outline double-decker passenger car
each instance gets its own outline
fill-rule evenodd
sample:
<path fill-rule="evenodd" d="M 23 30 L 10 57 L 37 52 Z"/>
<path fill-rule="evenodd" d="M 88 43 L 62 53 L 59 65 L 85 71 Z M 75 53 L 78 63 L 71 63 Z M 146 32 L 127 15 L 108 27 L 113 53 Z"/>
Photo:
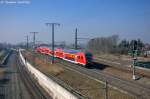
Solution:
<path fill-rule="evenodd" d="M 93 56 L 91 52 L 87 51 L 82 51 L 78 50 L 68 49 L 55 48 L 54 52 L 54 56 L 60 58 L 64 60 L 69 61 L 73 63 L 80 64 L 86 66 L 93 63 Z M 39 52 L 50 55 L 52 54 L 52 50 L 48 48 L 42 47 L 35 49 Z"/>
<path fill-rule="evenodd" d="M 55 57 L 62 58 L 63 58 L 63 50 L 60 48 L 56 48 L 54 52 Z"/>
<path fill-rule="evenodd" d="M 68 50 L 64 49 L 63 52 L 64 52 L 63 59 L 74 63 L 85 65 L 91 64 L 92 62 L 92 58 L 93 60 L 92 56 L 93 57 L 91 53 L 86 51 L 84 52 L 83 52 L 79 50 L 75 50 L 69 49 L 70 50 L 66 49 Z"/>
<path fill-rule="evenodd" d="M 36 48 L 36 51 L 44 54 L 51 55 L 52 51 L 52 50 L 47 47 L 40 47 Z"/>

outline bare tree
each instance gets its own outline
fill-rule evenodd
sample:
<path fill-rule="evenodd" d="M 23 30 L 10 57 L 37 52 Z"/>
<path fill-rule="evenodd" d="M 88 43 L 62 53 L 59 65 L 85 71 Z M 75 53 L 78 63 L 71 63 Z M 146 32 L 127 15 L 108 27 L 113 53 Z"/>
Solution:
<path fill-rule="evenodd" d="M 111 35 L 113 36 L 105 37 L 100 37 L 91 39 L 88 43 L 88 48 L 92 50 L 94 54 L 95 53 L 100 53 L 98 54 L 103 53 L 110 53 L 114 52 L 116 47 L 117 47 L 118 39 L 119 41 L 119 36 L 117 35 Z"/>

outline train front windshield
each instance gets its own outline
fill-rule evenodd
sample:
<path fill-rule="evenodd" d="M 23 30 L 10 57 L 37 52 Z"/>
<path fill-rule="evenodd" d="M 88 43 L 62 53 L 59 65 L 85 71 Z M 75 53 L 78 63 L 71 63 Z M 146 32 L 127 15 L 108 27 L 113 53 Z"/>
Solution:
<path fill-rule="evenodd" d="M 87 62 L 87 63 L 91 63 L 92 61 L 92 57 L 94 56 L 90 53 L 86 53 L 85 55 Z"/>

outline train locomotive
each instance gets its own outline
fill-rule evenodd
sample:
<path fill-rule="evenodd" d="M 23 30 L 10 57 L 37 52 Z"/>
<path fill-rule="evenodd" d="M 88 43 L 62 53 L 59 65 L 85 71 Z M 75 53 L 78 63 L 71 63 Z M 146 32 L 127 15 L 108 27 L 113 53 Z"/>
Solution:
<path fill-rule="evenodd" d="M 55 57 L 68 61 L 73 63 L 78 64 L 85 66 L 92 65 L 93 63 L 93 56 L 91 52 L 89 51 L 84 51 L 69 49 L 55 48 L 54 53 L 54 57 Z M 36 48 L 36 51 L 44 54 L 51 55 L 52 55 L 52 51 L 53 52 L 50 48 L 46 47 L 40 47 Z"/>

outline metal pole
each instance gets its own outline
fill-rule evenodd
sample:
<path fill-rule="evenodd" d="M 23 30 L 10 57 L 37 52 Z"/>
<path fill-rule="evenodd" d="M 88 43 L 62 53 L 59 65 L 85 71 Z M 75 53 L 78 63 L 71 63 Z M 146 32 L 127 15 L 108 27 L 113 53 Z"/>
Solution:
<path fill-rule="evenodd" d="M 133 70 L 132 79 L 135 80 L 135 64 L 134 66 L 135 62 L 135 59 L 133 59 Z"/>
<path fill-rule="evenodd" d="M 52 65 L 54 62 L 54 24 L 52 24 Z"/>
<path fill-rule="evenodd" d="M 108 99 L 108 88 L 107 84 L 108 84 L 106 79 L 105 81 L 105 99 Z"/>
<path fill-rule="evenodd" d="M 26 37 L 26 49 L 28 49 L 28 35 L 24 37 Z"/>
<path fill-rule="evenodd" d="M 54 41 L 55 43 L 54 38 L 54 26 L 56 25 L 60 26 L 60 24 L 58 23 L 46 23 L 47 26 L 52 26 L 52 59 L 51 63 L 53 64 L 54 62 L 54 48 L 55 46 Z"/>
<path fill-rule="evenodd" d="M 134 41 L 133 50 L 134 50 L 134 53 L 133 53 L 133 75 L 132 75 L 132 78 L 133 80 L 136 80 L 136 75 L 135 75 L 135 64 L 137 59 L 137 48 L 135 49 L 135 41 Z M 137 47 L 137 46 L 136 47 Z"/>
<path fill-rule="evenodd" d="M 39 33 L 37 32 L 29 32 L 33 34 L 33 56 L 34 66 L 35 64 L 35 49 L 34 51 L 35 47 L 35 34 Z"/>
<path fill-rule="evenodd" d="M 29 39 L 27 34 L 27 50 L 29 48 L 28 43 L 28 41 Z"/>
<path fill-rule="evenodd" d="M 33 46 L 32 46 L 34 50 L 35 42 L 35 33 L 33 32 L 32 31 L 33 35 Z"/>
<path fill-rule="evenodd" d="M 75 49 L 77 49 L 77 27 L 75 30 Z"/>
<path fill-rule="evenodd" d="M 29 33 L 33 33 L 33 50 L 35 47 L 35 34 L 39 33 L 37 32 L 31 32 Z"/>

